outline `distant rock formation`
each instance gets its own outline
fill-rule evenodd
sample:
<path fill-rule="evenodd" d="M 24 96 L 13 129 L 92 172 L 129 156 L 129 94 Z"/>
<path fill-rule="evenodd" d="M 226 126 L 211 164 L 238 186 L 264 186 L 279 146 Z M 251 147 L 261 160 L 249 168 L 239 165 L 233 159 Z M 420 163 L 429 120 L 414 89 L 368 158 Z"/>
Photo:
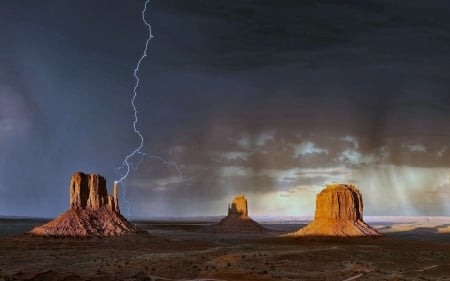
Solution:
<path fill-rule="evenodd" d="M 207 231 L 211 232 L 220 233 L 264 233 L 268 231 L 268 230 L 260 225 L 249 217 L 248 214 L 247 199 L 242 195 L 237 195 L 228 207 L 228 215 L 219 222 L 218 224 L 208 227 Z"/>
<path fill-rule="evenodd" d="M 228 212 L 228 216 L 233 215 L 237 215 L 243 217 L 248 217 L 248 213 L 247 200 L 244 196 L 245 195 L 239 195 L 235 197 L 231 204 L 229 204 Z"/>
<path fill-rule="evenodd" d="M 137 232 L 137 227 L 127 221 L 121 214 L 118 206 L 117 189 L 117 183 L 114 184 L 114 196 L 108 195 L 106 185 L 106 179 L 100 175 L 92 174 L 85 174 L 81 172 L 77 172 L 72 175 L 70 186 L 70 209 L 55 219 L 44 225 L 36 227 L 29 233 L 34 235 L 45 236 L 114 236 Z"/>
<path fill-rule="evenodd" d="M 333 184 L 328 186 L 319 193 L 316 198 L 316 208 L 314 221 L 296 232 L 291 234 L 293 236 L 320 236 L 343 237 L 366 236 L 376 236 L 381 235 L 363 221 L 363 202 L 361 194 L 355 186 L 350 184 Z"/>

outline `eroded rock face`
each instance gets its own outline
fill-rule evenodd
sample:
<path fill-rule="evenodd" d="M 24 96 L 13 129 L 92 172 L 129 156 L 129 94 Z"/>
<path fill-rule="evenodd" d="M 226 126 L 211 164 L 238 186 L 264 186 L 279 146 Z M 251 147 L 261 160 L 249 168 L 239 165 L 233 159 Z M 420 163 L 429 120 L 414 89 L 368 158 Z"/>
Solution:
<path fill-rule="evenodd" d="M 207 230 L 208 232 L 221 233 L 260 233 L 264 233 L 269 231 L 263 227 L 249 217 L 248 216 L 248 209 L 247 200 L 244 195 L 239 195 L 234 198 L 232 202 L 228 207 L 228 215 L 219 222 L 218 224 L 210 226 Z"/>
<path fill-rule="evenodd" d="M 100 175 L 92 174 L 85 174 L 81 172 L 77 172 L 73 174 L 70 183 L 70 209 L 52 221 L 44 225 L 34 228 L 30 233 L 34 235 L 45 236 L 111 236 L 128 234 L 138 231 L 137 227 L 127 221 L 119 212 L 117 193 L 117 183 L 114 184 L 114 196 L 108 195 L 106 185 L 106 179 Z"/>
<path fill-rule="evenodd" d="M 106 179 L 100 175 L 92 174 L 85 174 L 81 172 L 77 172 L 72 175 L 70 186 L 70 207 L 73 209 L 84 209 L 97 210 L 104 206 L 108 206 L 108 202 L 109 202 L 106 185 Z"/>
<path fill-rule="evenodd" d="M 381 235 L 363 221 L 363 202 L 361 194 L 355 185 L 347 184 L 334 184 L 329 185 L 318 194 L 316 198 L 316 208 L 314 221 L 291 235 L 296 236 L 337 236 L 341 237 L 360 236 L 376 236 Z"/>
<path fill-rule="evenodd" d="M 72 176 L 70 184 L 70 208 L 75 209 L 83 209 L 86 207 L 88 198 L 89 196 L 89 190 L 88 188 L 89 180 L 86 174 L 79 172 L 75 172 Z"/>
<path fill-rule="evenodd" d="M 108 197 L 106 186 L 106 179 L 103 177 L 98 175 L 90 174 L 89 177 L 89 182 L 88 186 L 89 190 L 89 197 L 87 203 L 87 208 L 91 209 L 92 210 L 97 210 L 104 206 L 106 206 L 108 201 L 107 197 Z"/>
<path fill-rule="evenodd" d="M 362 220 L 363 206 L 362 196 L 358 189 L 354 185 L 336 184 L 334 185 L 329 185 L 318 194 L 316 200 L 315 220 L 322 219 L 340 219 L 353 221 Z"/>
<path fill-rule="evenodd" d="M 237 195 L 229 206 L 228 211 L 228 215 L 236 215 L 245 217 L 249 217 L 248 216 L 247 199 L 243 196 L 245 195 Z"/>

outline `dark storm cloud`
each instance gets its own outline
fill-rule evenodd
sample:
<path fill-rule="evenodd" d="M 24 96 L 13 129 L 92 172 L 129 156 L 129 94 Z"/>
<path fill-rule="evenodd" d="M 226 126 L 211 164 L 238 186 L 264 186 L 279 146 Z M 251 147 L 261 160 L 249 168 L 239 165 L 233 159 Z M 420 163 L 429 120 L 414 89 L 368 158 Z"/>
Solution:
<path fill-rule="evenodd" d="M 118 154 L 114 154 L 114 147 L 130 147 L 135 141 L 125 134 L 117 134 L 115 130 L 128 131 L 131 120 L 128 109 L 117 105 L 128 104 L 128 96 L 122 97 L 116 93 L 129 91 L 129 69 L 120 71 L 123 67 L 121 59 L 114 65 L 112 55 L 116 55 L 122 51 L 108 45 L 114 37 L 103 36 L 105 43 L 98 34 L 110 33 L 114 26 L 103 26 L 95 22 L 100 10 L 93 10 L 85 5 L 85 10 L 80 3 L 65 1 L 50 1 L 46 3 L 36 3 L 29 1 L 5 1 L 0 4 L 0 29 L 2 36 L 0 61 L 1 87 L 0 98 L 2 100 L 1 115 L 5 124 L 6 116 L 10 116 L 10 125 L 14 131 L 23 130 L 23 133 L 10 136 L 7 143 L 2 142 L 2 177 L 0 189 L 3 200 L 0 205 L 1 213 L 23 215 L 53 215 L 66 208 L 68 179 L 74 171 L 81 170 L 101 173 L 107 176 L 110 181 L 114 178 L 113 168 L 120 162 Z M 111 16 L 111 10 L 107 9 L 102 21 Z M 112 48 L 116 54 L 108 53 Z M 88 16 L 86 10 L 91 11 Z M 120 14 L 116 8 L 116 14 Z"/>
<path fill-rule="evenodd" d="M 346 5 L 333 15 L 334 4 L 311 5 L 325 16 L 317 17 L 324 25 L 317 26 L 309 21 L 293 23 L 317 36 L 324 36 L 325 40 L 318 40 L 292 32 L 279 40 L 280 33 L 263 33 L 269 24 L 257 15 L 251 18 L 260 28 L 245 34 L 246 19 L 229 20 L 234 14 L 219 4 L 215 13 L 203 1 L 201 7 L 183 10 L 183 6 L 165 10 L 164 16 L 175 16 L 182 35 L 168 40 L 178 40 L 175 56 L 159 61 L 167 67 L 197 73 L 185 76 L 171 73 L 172 80 L 178 82 L 171 92 L 164 84 L 157 89 L 170 93 L 184 92 L 185 98 L 178 114 L 196 122 L 194 127 L 184 118 L 175 126 L 177 130 L 174 144 L 183 143 L 189 156 L 179 159 L 189 167 L 189 162 L 208 168 L 211 162 L 218 163 L 203 177 L 196 178 L 193 188 L 196 194 L 216 199 L 242 191 L 255 191 L 261 194 L 284 190 L 294 190 L 298 184 L 321 185 L 331 181 L 351 181 L 365 184 L 366 179 L 360 179 L 358 169 L 373 165 L 395 163 L 399 165 L 430 166 L 448 165 L 442 158 L 423 161 L 424 157 L 409 156 L 415 151 L 406 151 L 398 157 L 398 151 L 402 151 L 404 142 L 396 139 L 416 139 L 418 144 L 424 142 L 429 146 L 437 147 L 446 142 L 449 106 L 445 74 L 448 69 L 442 62 L 447 60 L 448 50 L 441 41 L 440 27 L 423 18 L 416 20 L 415 15 L 422 12 L 420 7 L 410 10 L 411 15 L 397 19 L 403 9 L 383 4 L 373 12 L 381 14 L 374 25 L 365 22 L 366 14 Z M 319 176 L 297 177 L 298 183 L 290 176 L 291 186 L 283 180 L 282 173 L 298 167 L 315 167 Z M 225 179 L 216 172 L 225 166 L 233 166 L 241 181 Z M 271 168 L 280 170 L 272 173 L 270 185 L 255 184 L 260 172 Z M 349 166 L 356 175 L 333 176 L 327 169 L 334 166 Z M 296 147 L 309 142 L 313 144 L 312 152 L 325 151 L 329 153 L 309 153 L 296 158 Z M 351 17 L 342 17 L 340 24 L 347 27 L 331 35 L 327 28 L 333 26 L 335 17 L 351 13 Z M 256 138 L 268 131 L 276 131 L 273 139 L 263 146 L 256 145 Z M 360 144 L 356 148 L 352 142 L 335 141 L 351 134 Z M 249 9 L 258 9 L 273 18 L 274 13 L 256 4 Z M 277 18 L 273 25 L 287 25 L 283 19 Z M 434 134 L 441 135 L 431 141 L 425 137 Z M 398 212 L 412 211 L 405 200 L 405 209 Z M 203 92 L 191 85 L 202 84 Z M 413 192 L 407 197 L 414 198 L 419 193 Z M 388 172 L 395 174 L 395 167 Z M 347 20 L 356 16 L 356 21 Z M 292 9 L 289 13 L 301 10 Z"/>
<path fill-rule="evenodd" d="M 149 55 L 141 66 L 139 94 L 136 100 L 140 119 L 138 125 L 145 137 L 145 151 L 178 163 L 182 177 L 172 165 L 167 166 L 152 158 L 144 159 L 139 169 L 132 172 L 126 193 L 133 215 L 172 215 L 217 212 L 217 204 L 237 193 L 246 192 L 258 199 L 281 195 L 299 196 L 332 181 L 355 181 L 374 198 L 393 189 L 402 207 L 391 205 L 392 213 L 407 213 L 423 194 L 436 186 L 447 186 L 443 179 L 450 162 L 450 98 L 448 85 L 450 69 L 450 5 L 444 1 L 259 1 L 153 0 L 147 15 L 155 38 L 151 41 Z M 131 130 L 132 115 L 129 103 L 134 82 L 132 72 L 145 42 L 145 28 L 140 17 L 143 1 L 14 1 L 0 2 L 0 103 L 1 160 L 0 183 L 0 214 L 55 215 L 66 208 L 68 179 L 73 171 L 80 170 L 105 174 L 110 184 L 115 177 L 114 169 L 139 142 Z M 417 208 L 426 213 L 438 213 L 448 210 L 444 203 L 429 195 L 430 201 Z M 372 213 L 381 212 L 380 207 L 368 200 L 366 204 Z M 284 209 L 283 203 L 273 209 Z"/>
<path fill-rule="evenodd" d="M 206 67 L 229 68 L 233 69 L 252 68 L 276 64 L 288 64 L 296 62 L 318 65 L 316 54 L 325 51 L 330 55 L 347 49 L 354 56 L 346 63 L 353 64 L 358 63 L 420 60 L 420 57 L 410 57 L 410 53 L 423 55 L 430 43 L 421 41 L 421 36 L 429 35 L 435 48 L 438 43 L 449 39 L 445 29 L 449 27 L 447 15 L 449 4 L 444 2 L 430 4 L 417 1 L 391 3 L 387 1 L 346 1 L 345 3 L 333 1 L 285 1 L 278 3 L 271 1 L 214 1 L 191 1 L 185 4 L 178 1 L 153 2 L 153 7 L 166 15 L 178 18 L 177 27 L 181 30 L 180 34 L 169 33 L 168 39 L 185 43 L 182 48 L 176 44 L 172 44 L 192 66 L 201 63 Z M 173 22 L 167 19 L 162 27 L 169 28 Z M 173 60 L 174 64 L 185 63 L 185 60 Z M 360 41 L 370 39 L 371 45 Z M 409 49 L 404 52 L 405 45 Z"/>

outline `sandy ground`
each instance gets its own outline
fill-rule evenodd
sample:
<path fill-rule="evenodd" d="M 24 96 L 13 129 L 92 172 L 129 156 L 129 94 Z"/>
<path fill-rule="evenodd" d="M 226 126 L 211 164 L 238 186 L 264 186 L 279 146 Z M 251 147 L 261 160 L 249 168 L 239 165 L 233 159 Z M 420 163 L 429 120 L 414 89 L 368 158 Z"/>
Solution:
<path fill-rule="evenodd" d="M 22 233 L 43 222 L 29 219 L 0 219 L 0 280 L 271 280 L 450 280 L 450 218 L 400 218 L 387 217 L 371 220 L 371 225 L 384 234 L 384 238 L 343 239 L 279 238 L 280 234 L 294 231 L 305 224 L 285 223 L 263 223 L 271 232 L 259 235 L 240 235 L 203 233 L 203 229 L 208 222 L 168 221 L 141 221 L 136 223 L 148 232 L 124 237 L 109 238 L 61 239 L 32 237 Z"/>

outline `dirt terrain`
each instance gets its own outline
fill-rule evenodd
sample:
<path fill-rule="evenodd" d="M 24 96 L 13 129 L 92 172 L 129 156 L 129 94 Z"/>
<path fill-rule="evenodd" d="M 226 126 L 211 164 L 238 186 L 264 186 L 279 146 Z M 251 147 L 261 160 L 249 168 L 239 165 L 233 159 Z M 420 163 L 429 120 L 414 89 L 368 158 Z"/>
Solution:
<path fill-rule="evenodd" d="M 135 223 L 147 232 L 120 237 L 90 238 L 52 238 L 34 237 L 21 233 L 44 222 L 27 219 L 0 219 L 0 280 L 450 280 L 450 235 L 447 230 L 450 224 L 445 221 L 404 221 L 398 222 L 378 220 L 371 225 L 386 236 L 379 238 L 326 239 L 299 237 L 295 238 L 279 237 L 279 235 L 299 229 L 304 224 L 268 223 L 262 225 L 272 231 L 262 234 L 231 234 L 209 233 L 204 231 L 207 222 L 140 221 Z"/>

